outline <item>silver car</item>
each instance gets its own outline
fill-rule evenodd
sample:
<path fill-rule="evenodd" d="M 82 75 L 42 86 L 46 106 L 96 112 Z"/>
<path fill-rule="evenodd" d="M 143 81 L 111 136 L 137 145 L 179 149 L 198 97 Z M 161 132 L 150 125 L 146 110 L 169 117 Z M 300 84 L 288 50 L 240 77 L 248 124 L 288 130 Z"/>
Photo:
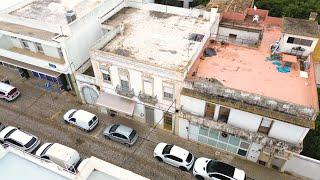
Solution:
<path fill-rule="evenodd" d="M 137 132 L 133 129 L 129 127 L 123 125 L 117 124 L 111 124 L 104 129 L 103 134 L 105 138 L 114 140 L 115 141 L 128 145 L 129 147 L 131 146 L 137 141 L 138 137 Z"/>

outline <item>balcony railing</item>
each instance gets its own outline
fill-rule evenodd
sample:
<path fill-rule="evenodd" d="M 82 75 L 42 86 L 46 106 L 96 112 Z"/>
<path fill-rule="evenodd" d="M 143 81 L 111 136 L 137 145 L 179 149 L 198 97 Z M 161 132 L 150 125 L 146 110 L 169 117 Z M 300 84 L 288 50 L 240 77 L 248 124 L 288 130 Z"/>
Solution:
<path fill-rule="evenodd" d="M 155 96 L 152 96 L 144 93 L 140 91 L 139 94 L 138 98 L 142 101 L 146 103 L 153 104 L 153 105 L 157 103 L 158 101 L 156 94 Z"/>
<path fill-rule="evenodd" d="M 130 90 L 122 88 L 120 85 L 117 85 L 116 88 L 116 93 L 120 95 L 125 96 L 130 98 L 134 97 L 134 90 L 132 89 L 128 89 Z"/>

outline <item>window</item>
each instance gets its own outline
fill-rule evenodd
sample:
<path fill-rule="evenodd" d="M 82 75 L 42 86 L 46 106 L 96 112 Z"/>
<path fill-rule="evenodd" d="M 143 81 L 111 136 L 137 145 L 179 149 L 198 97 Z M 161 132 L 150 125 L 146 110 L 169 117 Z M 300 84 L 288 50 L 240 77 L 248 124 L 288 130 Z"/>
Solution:
<path fill-rule="evenodd" d="M 109 70 L 101 70 L 103 76 L 103 80 L 106 82 L 110 83 L 111 82 L 111 78 Z"/>
<path fill-rule="evenodd" d="M 153 80 L 151 79 L 144 79 L 143 81 L 143 85 L 144 93 L 151 96 L 153 95 Z"/>
<path fill-rule="evenodd" d="M 201 34 L 191 33 L 189 37 L 189 40 L 200 42 L 201 42 L 204 37 L 205 36 Z"/>
<path fill-rule="evenodd" d="M 21 40 L 23 48 L 29 50 L 30 50 L 30 48 L 27 40 Z"/>
<path fill-rule="evenodd" d="M 231 179 L 227 177 L 219 174 L 209 174 L 210 177 L 212 177 L 222 180 L 229 180 Z"/>
<path fill-rule="evenodd" d="M 269 131 L 271 127 L 272 121 L 272 120 L 265 118 L 263 118 L 259 127 L 258 132 L 265 133 L 263 134 L 268 134 Z"/>
<path fill-rule="evenodd" d="M 6 139 L 5 141 L 10 143 L 11 144 L 21 147 L 23 146 L 19 143 L 11 139 Z"/>
<path fill-rule="evenodd" d="M 38 52 L 44 53 L 42 45 L 39 43 L 35 42 L 35 46 L 36 46 Z"/>
<path fill-rule="evenodd" d="M 62 57 L 63 59 L 63 53 L 61 48 L 58 48 L 58 53 L 61 59 Z"/>
<path fill-rule="evenodd" d="M 287 41 L 287 43 L 295 44 L 300 45 L 307 46 L 311 47 L 311 46 L 313 42 L 312 40 L 303 39 L 291 37 L 289 37 Z"/>
<path fill-rule="evenodd" d="M 227 123 L 228 121 L 229 116 L 230 112 L 230 109 L 222 106 L 220 106 L 219 114 L 218 118 L 218 122 L 219 121 Z"/>
<path fill-rule="evenodd" d="M 163 98 L 167 100 L 173 100 L 174 88 L 173 84 L 169 84 L 165 83 L 163 85 Z"/>
<path fill-rule="evenodd" d="M 122 90 L 129 91 L 130 88 L 129 83 L 128 76 L 126 75 L 120 75 L 120 79 L 121 87 Z"/>
<path fill-rule="evenodd" d="M 229 39 L 228 37 L 229 41 L 236 41 L 237 37 L 237 35 L 235 34 L 229 34 Z"/>
<path fill-rule="evenodd" d="M 165 157 L 173 160 L 178 162 L 182 162 L 182 159 L 179 158 L 172 155 L 165 155 Z"/>
<path fill-rule="evenodd" d="M 206 102 L 205 116 L 206 118 L 213 119 L 214 114 L 215 110 L 215 104 L 207 103 Z"/>
<path fill-rule="evenodd" d="M 113 133 L 112 135 L 118 138 L 125 139 L 127 139 L 125 136 L 118 133 Z"/>

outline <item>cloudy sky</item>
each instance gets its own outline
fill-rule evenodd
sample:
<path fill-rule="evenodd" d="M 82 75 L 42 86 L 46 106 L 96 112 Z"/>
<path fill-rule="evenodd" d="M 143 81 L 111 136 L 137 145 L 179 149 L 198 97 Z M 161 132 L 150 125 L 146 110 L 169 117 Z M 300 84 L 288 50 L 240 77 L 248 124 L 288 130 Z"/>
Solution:
<path fill-rule="evenodd" d="M 25 0 L 0 0 L 0 10 L 2 10 L 16 3 L 18 3 L 23 1 Z"/>

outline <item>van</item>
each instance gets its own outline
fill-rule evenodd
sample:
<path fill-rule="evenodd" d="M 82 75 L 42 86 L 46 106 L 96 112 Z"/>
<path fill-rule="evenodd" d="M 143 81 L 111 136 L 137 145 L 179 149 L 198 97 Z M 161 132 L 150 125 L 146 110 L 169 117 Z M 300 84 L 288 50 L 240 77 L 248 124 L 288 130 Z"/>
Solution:
<path fill-rule="evenodd" d="M 12 101 L 19 97 L 20 93 L 17 89 L 17 88 L 8 84 L 1 82 L 0 83 L 0 99 L 4 99 L 9 102 L 10 101 Z"/>
<path fill-rule="evenodd" d="M 96 126 L 98 123 L 98 119 L 96 115 L 89 112 L 83 110 L 71 109 L 72 110 L 67 111 L 63 117 L 66 124 L 72 124 L 88 132 L 93 130 Z"/>

